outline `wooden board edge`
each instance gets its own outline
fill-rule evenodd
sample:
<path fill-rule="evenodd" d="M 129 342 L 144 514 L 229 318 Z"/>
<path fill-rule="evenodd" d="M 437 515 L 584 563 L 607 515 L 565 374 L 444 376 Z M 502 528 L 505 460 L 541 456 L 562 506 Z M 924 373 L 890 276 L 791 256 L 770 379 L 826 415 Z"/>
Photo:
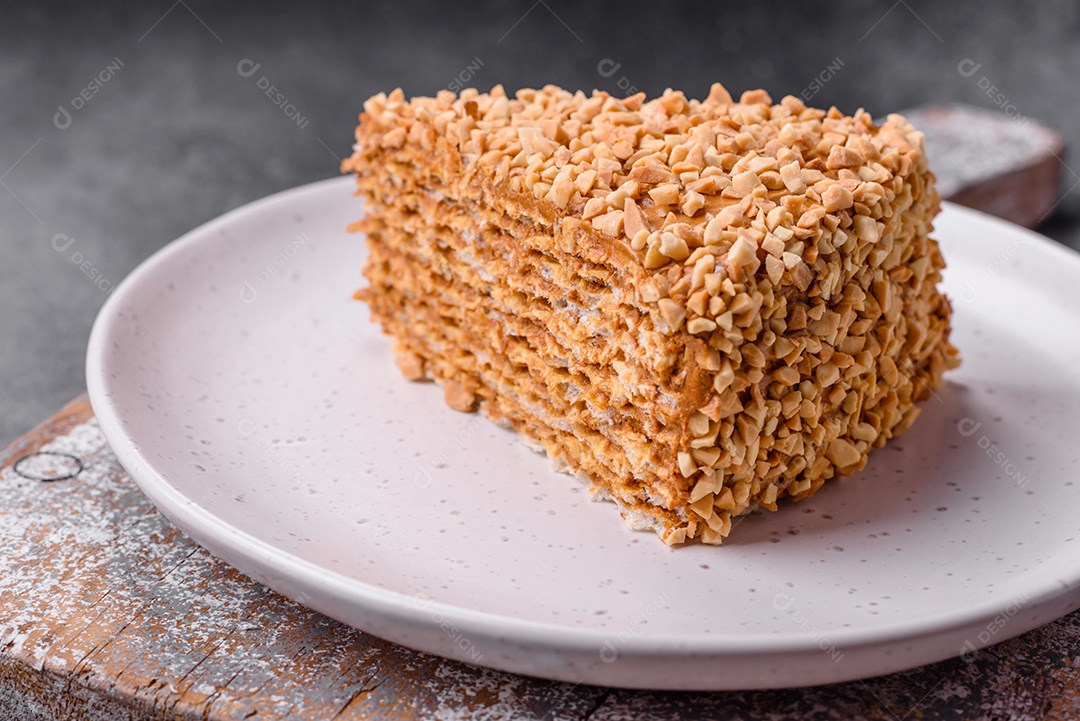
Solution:
<path fill-rule="evenodd" d="M 55 414 L 18 438 L 0 452 L 0 469 L 5 468 L 14 463 L 24 456 L 34 453 L 53 439 L 68 432 L 75 427 L 91 419 L 93 414 L 87 395 L 83 394 L 68 403 Z"/>

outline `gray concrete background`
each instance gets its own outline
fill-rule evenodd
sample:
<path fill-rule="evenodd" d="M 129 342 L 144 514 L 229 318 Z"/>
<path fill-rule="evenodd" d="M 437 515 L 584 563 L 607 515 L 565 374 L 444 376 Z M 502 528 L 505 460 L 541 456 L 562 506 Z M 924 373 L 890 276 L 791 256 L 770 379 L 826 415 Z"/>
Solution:
<path fill-rule="evenodd" d="M 815 93 L 812 103 L 880 114 L 925 103 L 958 101 L 991 108 L 1001 105 L 1060 130 L 1071 148 L 1080 148 L 1080 6 L 1074 2 L 1043 0 L 1037 3 L 954 1 L 747 3 L 578 3 L 567 0 L 376 5 L 335 3 L 311 8 L 266 2 L 248 7 L 197 0 L 61 8 L 38 4 L 0 5 L 0 308 L 0 444 L 14 438 L 84 389 L 83 362 L 89 328 L 107 292 L 147 256 L 176 237 L 223 212 L 268 194 L 336 174 L 364 97 L 400 85 L 408 94 L 431 94 L 482 63 L 466 85 L 519 87 L 556 83 L 570 88 L 639 89 L 653 95 L 672 85 L 701 98 L 716 79 L 735 92 L 763 86 L 776 98 L 805 90 L 839 59 L 843 66 Z M 1080 187 L 1066 194 L 1042 232 L 1080 249 Z M 305 120 L 300 128 L 256 84 L 265 75 Z M 240 75 L 237 64 L 246 59 L 261 65 L 251 78 Z M 981 65 L 969 78 L 957 70 L 964 59 Z M 64 130 L 53 119 L 62 106 L 72 118 Z M 992 99 L 979 84 L 994 84 L 1001 96 Z M 94 92 L 90 85 L 101 74 L 112 75 Z M 1080 178 L 1065 170 L 1065 191 Z M 72 103 L 85 89 L 90 100 Z"/>

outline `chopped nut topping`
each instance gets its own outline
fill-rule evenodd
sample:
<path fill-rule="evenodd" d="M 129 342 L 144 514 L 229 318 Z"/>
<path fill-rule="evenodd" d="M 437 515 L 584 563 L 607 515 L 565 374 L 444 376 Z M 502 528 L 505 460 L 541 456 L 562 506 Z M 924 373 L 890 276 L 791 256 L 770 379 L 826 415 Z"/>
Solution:
<path fill-rule="evenodd" d="M 475 410 L 477 399 L 475 394 L 466 383 L 456 380 L 451 380 L 446 383 L 444 387 L 444 392 L 445 402 L 453 409 L 463 412 L 471 412 Z"/>
<path fill-rule="evenodd" d="M 670 183 L 675 180 L 675 175 L 667 168 L 655 165 L 638 165 L 630 172 L 629 177 L 631 180 L 635 180 L 641 183 L 653 184 Z"/>
<path fill-rule="evenodd" d="M 687 527 L 678 527 L 667 531 L 662 537 L 662 539 L 667 545 L 672 546 L 678 545 L 683 543 L 686 541 L 687 531 Z"/>
<path fill-rule="evenodd" d="M 648 233 L 649 229 L 643 214 L 636 202 L 633 198 L 627 197 L 624 202 L 624 222 L 627 234 L 630 238 L 635 239 L 639 233 L 644 232 Z"/>
<path fill-rule="evenodd" d="M 785 266 L 781 260 L 773 255 L 766 256 L 766 268 L 769 278 L 774 285 L 779 286 L 783 277 Z"/>
<path fill-rule="evenodd" d="M 878 224 L 870 216 L 860 215 L 853 218 L 853 224 L 857 237 L 862 241 L 869 243 L 876 243 L 879 238 Z"/>
<path fill-rule="evenodd" d="M 714 482 L 707 477 L 703 476 L 694 486 L 689 495 L 688 500 L 692 504 L 707 496 L 712 496 L 714 486 Z"/>
<path fill-rule="evenodd" d="M 673 182 L 655 187 L 647 193 L 657 205 L 674 205 L 678 203 L 679 199 L 679 186 Z"/>
<path fill-rule="evenodd" d="M 420 380 L 425 378 L 424 366 L 423 361 L 419 356 L 413 353 L 403 353 L 397 357 L 397 364 L 404 377 L 408 380 Z"/>
<path fill-rule="evenodd" d="M 865 162 L 865 158 L 861 154 L 854 150 L 840 145 L 834 145 L 831 149 L 825 166 L 830 170 L 860 166 Z"/>
<path fill-rule="evenodd" d="M 828 362 L 822 364 L 817 367 L 816 372 L 817 381 L 822 388 L 826 388 L 837 382 L 840 376 L 839 369 L 833 364 Z"/>
<path fill-rule="evenodd" d="M 687 189 L 685 199 L 682 205 L 682 210 L 685 215 L 692 217 L 705 205 L 704 196 L 697 192 Z"/>
<path fill-rule="evenodd" d="M 802 170 L 798 162 L 794 161 L 781 167 L 780 174 L 785 186 L 790 193 L 797 194 L 804 193 L 807 187 L 802 174 Z"/>
<path fill-rule="evenodd" d="M 705 318 L 694 318 L 688 322 L 687 329 L 689 333 L 694 334 L 710 333 L 718 327 L 713 320 Z"/>
<path fill-rule="evenodd" d="M 730 191 L 736 197 L 741 198 L 750 194 L 761 182 L 757 174 L 751 170 L 747 170 L 733 177 Z"/>
<path fill-rule="evenodd" d="M 672 331 L 676 331 L 680 328 L 685 317 L 685 310 L 676 302 L 668 298 L 663 298 L 658 301 L 658 307 L 665 320 Z"/>
<path fill-rule="evenodd" d="M 564 172 L 557 176 L 549 192 L 550 199 L 560 208 L 566 208 L 572 194 L 575 190 L 574 184 L 568 173 Z"/>
<path fill-rule="evenodd" d="M 710 426 L 708 417 L 699 412 L 695 412 L 689 419 L 689 428 L 692 434 L 695 438 L 699 438 L 708 434 Z"/>
<path fill-rule="evenodd" d="M 799 382 L 801 377 L 799 373 L 795 368 L 788 366 L 782 366 L 773 372 L 773 378 L 778 382 L 784 385 L 791 386 Z"/>
<path fill-rule="evenodd" d="M 673 233 L 668 232 L 661 235 L 660 244 L 660 252 L 664 255 L 678 261 L 685 260 L 690 254 L 686 241 L 679 237 Z"/>
<path fill-rule="evenodd" d="M 844 468 L 852 466 L 859 462 L 861 455 L 857 449 L 847 440 L 841 438 L 833 441 L 829 444 L 826 454 L 827 458 L 839 468 Z"/>
<path fill-rule="evenodd" d="M 741 236 L 735 241 L 728 254 L 727 259 L 729 270 L 734 278 L 742 280 L 753 274 L 760 265 L 753 245 L 745 237 Z"/>
<path fill-rule="evenodd" d="M 821 195 L 825 210 L 830 213 L 849 208 L 853 205 L 854 201 L 851 191 L 844 187 L 838 184 L 832 184 Z"/>
<path fill-rule="evenodd" d="M 697 467 L 689 452 L 678 452 L 678 462 L 680 471 L 684 478 L 689 478 L 697 471 Z"/>
<path fill-rule="evenodd" d="M 591 198 L 586 204 L 583 213 L 583 219 L 588 220 L 596 216 L 607 212 L 607 204 L 605 198 Z"/>

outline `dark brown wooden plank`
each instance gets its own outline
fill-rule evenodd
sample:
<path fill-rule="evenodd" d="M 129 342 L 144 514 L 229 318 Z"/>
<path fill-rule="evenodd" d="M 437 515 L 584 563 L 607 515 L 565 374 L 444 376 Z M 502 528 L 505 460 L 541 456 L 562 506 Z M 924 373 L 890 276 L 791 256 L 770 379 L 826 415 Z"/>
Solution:
<path fill-rule="evenodd" d="M 805 721 L 846 721 L 850 719 L 909 719 L 942 720 L 971 719 L 1027 721 L 1080 718 L 1080 691 L 1076 669 L 1080 644 L 1080 614 L 1075 613 L 1062 620 L 964 658 L 959 658 L 880 678 L 806 689 L 718 694 L 647 693 L 615 691 L 592 717 L 592 721 L 611 721 L 644 717 L 651 719 L 735 719 L 758 720 L 801 719 Z"/>
<path fill-rule="evenodd" d="M 988 109 L 956 104 L 921 107 L 905 111 L 904 115 L 924 134 L 927 156 L 938 179 L 937 187 L 945 199 L 1033 229 L 1042 223 L 1057 205 L 1062 194 L 1062 182 L 1066 169 L 1064 139 L 1056 131 L 1022 115 L 1012 115 Z"/>

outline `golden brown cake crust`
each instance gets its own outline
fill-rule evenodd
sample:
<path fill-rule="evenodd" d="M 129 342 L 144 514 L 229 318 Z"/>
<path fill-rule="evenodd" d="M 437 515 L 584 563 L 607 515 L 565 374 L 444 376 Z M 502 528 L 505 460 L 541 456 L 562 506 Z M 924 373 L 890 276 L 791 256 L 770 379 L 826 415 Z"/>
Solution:
<path fill-rule="evenodd" d="M 400 90 L 366 101 L 354 153 L 342 168 L 355 173 L 369 213 L 354 229 L 366 231 L 372 254 L 364 271 L 372 285 L 361 294 L 396 345 L 403 374 L 430 377 L 444 383 L 448 403 L 461 410 L 477 409 L 512 425 L 620 505 L 627 520 L 653 527 L 670 545 L 694 538 L 718 544 L 736 517 L 758 507 L 775 510 L 778 497 L 806 498 L 829 478 L 864 467 L 869 450 L 905 429 L 958 354 L 948 341 L 950 306 L 937 287 L 944 262 L 929 233 L 940 204 L 918 132 L 897 114 L 877 128 L 868 114 L 815 110 L 790 96 L 775 105 L 764 91 L 746 92 L 737 102 L 718 84 L 702 102 L 672 91 L 646 103 L 643 94 L 620 100 L 603 93 L 573 94 L 552 86 L 506 96 L 501 87 L 406 101 Z"/>

